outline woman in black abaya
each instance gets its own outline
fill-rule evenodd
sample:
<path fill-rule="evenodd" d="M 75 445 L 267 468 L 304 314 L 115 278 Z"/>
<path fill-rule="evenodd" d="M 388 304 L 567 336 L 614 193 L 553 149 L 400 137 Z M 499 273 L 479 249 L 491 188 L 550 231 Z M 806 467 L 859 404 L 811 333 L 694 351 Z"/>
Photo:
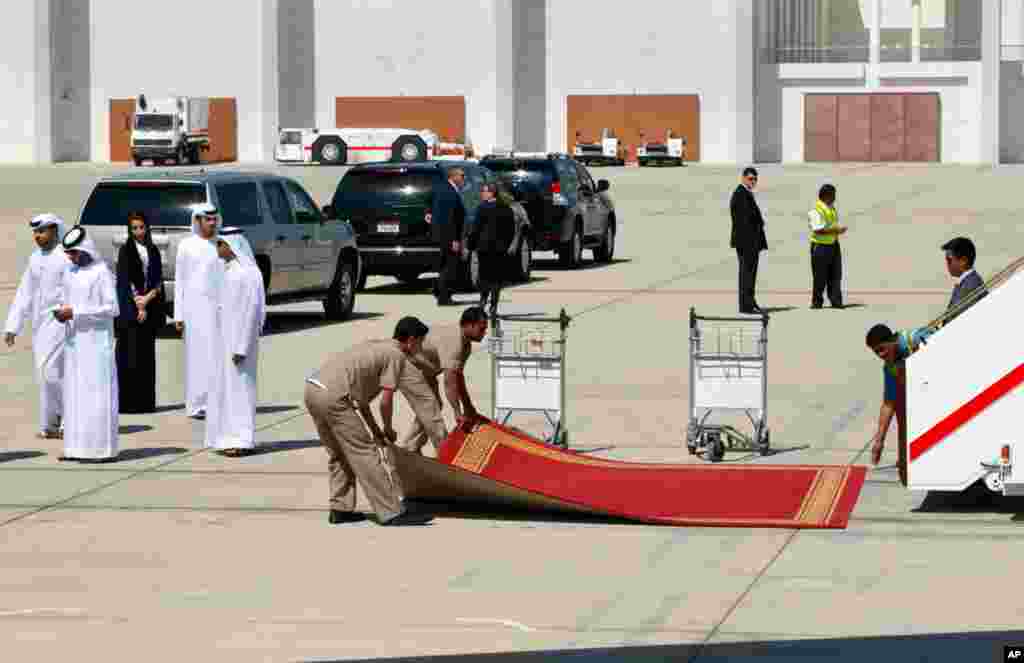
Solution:
<path fill-rule="evenodd" d="M 164 305 L 161 255 L 152 241 L 150 229 L 143 214 L 135 211 L 128 218 L 128 238 L 118 254 L 116 281 L 120 314 L 116 321 L 118 336 L 116 354 L 119 388 L 119 411 L 126 414 L 151 413 L 156 410 L 156 334 L 166 321 Z"/>

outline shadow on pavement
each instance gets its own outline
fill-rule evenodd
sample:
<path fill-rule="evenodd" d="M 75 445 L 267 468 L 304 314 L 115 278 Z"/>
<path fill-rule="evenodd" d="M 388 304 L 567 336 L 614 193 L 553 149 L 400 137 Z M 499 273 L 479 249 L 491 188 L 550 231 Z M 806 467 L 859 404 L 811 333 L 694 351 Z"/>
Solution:
<path fill-rule="evenodd" d="M 289 311 L 268 312 L 264 332 L 265 336 L 275 335 L 295 332 L 327 326 L 344 324 L 383 317 L 384 314 L 371 312 L 354 312 L 347 320 L 339 321 L 328 320 L 322 312 L 316 311 L 305 312 Z"/>
<path fill-rule="evenodd" d="M 116 459 L 117 462 L 126 461 L 142 460 L 152 458 L 169 455 L 174 455 L 186 453 L 189 449 L 178 447 L 165 447 L 163 448 L 130 448 L 122 449 Z"/>
<path fill-rule="evenodd" d="M 317 448 L 322 446 L 318 438 L 313 440 L 278 441 L 259 445 L 253 450 L 246 454 L 246 456 L 254 456 L 312 448 Z"/>
<path fill-rule="evenodd" d="M 148 425 L 120 425 L 118 431 L 119 435 L 126 435 L 148 431 L 153 429 L 153 427 Z"/>
<path fill-rule="evenodd" d="M 266 406 L 259 406 L 255 409 L 257 414 L 270 414 L 293 411 L 299 409 L 299 407 L 295 405 L 268 405 Z"/>
<path fill-rule="evenodd" d="M 610 268 L 620 264 L 626 264 L 634 261 L 629 258 L 614 258 L 609 262 L 605 263 L 592 260 L 585 260 L 576 268 L 565 268 L 556 257 L 546 259 L 533 259 L 533 270 L 562 271 L 581 271 Z"/>
<path fill-rule="evenodd" d="M 344 660 L 385 661 L 392 663 L 411 663 L 415 661 L 477 661 L 489 663 L 528 663 L 574 659 L 586 661 L 617 661 L 637 663 L 736 661 L 809 662 L 862 663 L 866 661 L 909 661 L 935 663 L 981 663 L 1010 660 L 1004 656 L 1004 646 L 1024 646 L 1024 631 L 991 631 L 902 636 L 843 638 L 826 638 L 799 640 L 765 640 L 737 643 L 626 646 L 614 648 L 587 648 L 523 652 L 405 657 L 350 659 Z M 340 663 L 328 660 L 318 659 L 318 663 Z"/>
<path fill-rule="evenodd" d="M 38 451 L 14 451 L 10 452 L 0 452 L 0 463 L 2 463 L 39 457 L 48 455 L 44 452 Z"/>
<path fill-rule="evenodd" d="M 370 294 L 432 294 L 436 278 L 420 278 L 415 281 L 409 282 L 396 281 L 392 283 L 365 288 L 363 292 Z M 530 285 L 549 281 L 548 277 L 531 276 L 530 280 L 513 282 L 502 286 L 502 291 L 513 290 L 520 286 Z M 477 294 L 472 290 L 466 290 L 461 292 L 455 292 L 453 296 Z"/>
<path fill-rule="evenodd" d="M 914 512 L 935 513 L 979 513 L 1002 514 L 1017 514 L 1016 520 L 1024 520 L 1024 497 L 1006 497 L 992 493 L 979 482 L 960 492 L 929 491 L 919 507 L 913 510 Z"/>

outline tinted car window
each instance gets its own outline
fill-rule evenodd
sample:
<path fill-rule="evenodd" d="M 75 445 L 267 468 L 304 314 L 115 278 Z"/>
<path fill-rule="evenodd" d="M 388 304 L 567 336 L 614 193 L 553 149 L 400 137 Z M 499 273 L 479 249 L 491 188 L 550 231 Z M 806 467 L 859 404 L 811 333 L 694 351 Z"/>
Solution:
<path fill-rule="evenodd" d="M 553 180 L 553 167 L 549 161 L 529 161 L 503 160 L 501 161 L 487 161 L 486 166 L 508 189 L 518 200 L 535 197 L 549 191 Z"/>
<path fill-rule="evenodd" d="M 556 167 L 559 173 L 562 188 L 564 192 L 570 192 L 575 190 L 578 185 L 578 179 L 575 166 L 575 163 L 566 161 L 559 161 Z"/>
<path fill-rule="evenodd" d="M 285 179 L 284 185 L 288 192 L 295 215 L 296 219 L 298 223 L 315 223 L 321 221 L 321 216 L 319 210 L 304 189 L 294 182 Z"/>
<path fill-rule="evenodd" d="M 337 210 L 400 205 L 431 205 L 435 183 L 440 181 L 433 173 L 421 172 L 402 172 L 391 170 L 349 171 L 343 178 L 339 184 L 333 204 Z"/>
<path fill-rule="evenodd" d="M 276 181 L 265 181 L 263 185 L 272 218 L 276 224 L 288 224 L 292 223 L 293 219 L 285 191 L 280 182 Z"/>
<path fill-rule="evenodd" d="M 150 226 L 191 227 L 192 206 L 207 202 L 206 188 L 200 183 L 184 184 L 139 182 L 120 182 L 116 183 L 100 183 L 91 194 L 83 210 L 80 221 L 83 225 L 104 226 L 124 226 L 128 215 L 132 211 L 142 211 Z"/>
<path fill-rule="evenodd" d="M 262 223 L 259 188 L 255 182 L 235 182 L 216 185 L 217 201 L 217 206 L 221 214 L 225 226 L 240 226 L 257 225 Z"/>

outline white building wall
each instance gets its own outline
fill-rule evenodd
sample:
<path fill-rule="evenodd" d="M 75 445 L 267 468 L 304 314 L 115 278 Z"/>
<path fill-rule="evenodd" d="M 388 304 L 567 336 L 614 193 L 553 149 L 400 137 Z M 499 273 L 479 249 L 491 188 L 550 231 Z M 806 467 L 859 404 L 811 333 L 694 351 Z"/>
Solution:
<path fill-rule="evenodd" d="M 276 0 L 247 0 L 243 2 L 214 2 L 210 0 L 177 0 L 172 4 L 136 3 L 128 10 L 123 0 L 91 0 L 92 105 L 93 113 L 93 160 L 109 162 L 109 100 L 113 98 L 133 98 L 142 92 L 152 99 L 173 95 L 237 98 L 238 156 L 241 161 L 260 161 L 272 158 L 276 132 L 277 82 Z M 138 38 L 148 30 L 161 32 L 161 39 Z"/>
<path fill-rule="evenodd" d="M 50 160 L 50 81 L 48 0 L 31 0 L 27 1 L 4 3 L 4 34 L 0 42 L 0 88 L 4 93 L 4 112 L 0 114 L 0 163 L 27 163 Z"/>
<path fill-rule="evenodd" d="M 747 3 L 725 2 L 665 2 L 661 0 L 635 0 L 617 3 L 600 3 L 599 11 L 592 0 L 550 0 L 548 6 L 549 82 L 547 142 L 550 150 L 566 149 L 566 97 L 574 94 L 699 94 L 700 103 L 700 153 L 702 162 L 736 162 L 751 159 L 753 67 L 751 10 Z"/>
<path fill-rule="evenodd" d="M 508 137 L 514 125 L 504 118 L 513 116 L 513 104 L 499 103 L 499 98 L 508 99 L 515 80 L 511 53 L 499 63 L 496 21 L 508 18 L 512 0 L 445 0 L 439 3 L 416 0 L 316 0 L 316 59 L 317 125 L 322 128 L 335 128 L 335 98 L 341 96 L 464 96 L 466 101 L 466 140 L 479 151 L 488 151 Z"/>

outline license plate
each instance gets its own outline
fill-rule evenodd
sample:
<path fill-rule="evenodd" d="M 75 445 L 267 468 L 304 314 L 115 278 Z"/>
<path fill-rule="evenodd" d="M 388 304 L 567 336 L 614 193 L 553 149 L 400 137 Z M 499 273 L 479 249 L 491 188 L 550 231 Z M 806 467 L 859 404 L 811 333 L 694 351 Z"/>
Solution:
<path fill-rule="evenodd" d="M 378 223 L 377 226 L 377 233 L 398 233 L 400 229 L 400 223 Z"/>

